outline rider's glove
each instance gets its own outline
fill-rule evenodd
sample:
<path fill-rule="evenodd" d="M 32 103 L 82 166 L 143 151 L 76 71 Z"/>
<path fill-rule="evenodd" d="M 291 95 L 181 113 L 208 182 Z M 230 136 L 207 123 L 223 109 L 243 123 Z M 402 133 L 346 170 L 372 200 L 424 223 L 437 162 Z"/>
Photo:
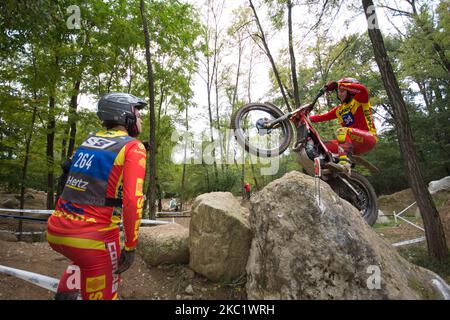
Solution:
<path fill-rule="evenodd" d="M 135 256 L 135 252 L 134 250 L 130 251 L 123 250 L 120 257 L 117 271 L 114 273 L 119 274 L 129 269 L 132 264 L 134 261 Z"/>
<path fill-rule="evenodd" d="M 331 91 L 335 90 L 338 86 L 337 82 L 335 81 L 328 81 L 326 85 L 325 86 L 325 90 L 327 91 Z"/>

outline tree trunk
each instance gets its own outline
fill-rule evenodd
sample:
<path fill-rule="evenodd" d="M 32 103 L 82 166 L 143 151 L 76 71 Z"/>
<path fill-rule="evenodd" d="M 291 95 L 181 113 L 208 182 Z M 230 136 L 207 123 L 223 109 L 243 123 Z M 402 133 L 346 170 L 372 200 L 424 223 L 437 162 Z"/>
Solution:
<path fill-rule="evenodd" d="M 149 213 L 150 219 L 155 219 L 155 203 L 156 181 L 156 160 L 155 137 L 155 108 L 154 81 L 151 58 L 149 33 L 146 20 L 144 0 L 140 0 L 140 9 L 142 21 L 143 31 L 145 39 L 146 60 L 147 68 L 148 87 L 149 95 L 150 124 L 149 153 L 147 164 L 150 168 L 149 187 L 147 190 L 147 198 L 149 202 Z"/>
<path fill-rule="evenodd" d="M 253 47 L 252 47 L 250 56 L 249 67 L 248 75 L 247 82 L 248 80 L 247 87 L 247 93 L 248 103 L 251 103 L 251 82 L 253 66 L 252 64 L 253 60 Z M 259 184 L 255 173 L 255 166 L 252 160 L 252 157 L 250 157 L 250 161 L 253 178 L 255 185 L 256 190 L 260 190 Z"/>
<path fill-rule="evenodd" d="M 232 112 L 236 111 L 235 110 L 235 106 L 238 96 L 238 88 L 239 84 L 240 72 L 242 56 L 243 49 L 242 40 L 242 34 L 243 33 L 239 32 L 238 37 L 239 37 L 238 42 L 238 60 L 236 74 L 235 82 L 232 99 L 231 104 Z M 232 133 L 227 135 L 226 156 L 226 162 L 227 164 L 226 168 L 228 169 L 229 165 L 228 161 L 229 155 L 230 143 L 233 137 Z M 251 58 L 252 60 L 252 55 Z"/>
<path fill-rule="evenodd" d="M 214 76 L 216 59 L 214 59 L 214 63 L 212 69 L 213 70 L 212 75 L 210 75 L 209 64 L 210 64 L 209 60 L 209 56 L 208 59 L 208 63 L 207 61 L 208 69 L 207 73 L 208 78 L 207 83 L 207 96 L 208 110 L 210 126 L 210 139 L 212 146 L 215 143 L 213 135 L 213 124 L 212 109 L 211 96 L 212 84 L 212 80 Z M 218 175 L 217 164 L 215 160 L 215 146 L 212 150 L 212 155 L 214 160 L 213 164 L 215 180 L 217 186 L 218 179 Z"/>
<path fill-rule="evenodd" d="M 251 168 L 254 182 L 256 190 L 260 190 L 259 184 L 255 173 L 255 170 L 253 162 L 251 162 Z"/>
<path fill-rule="evenodd" d="M 32 139 L 37 110 L 36 101 L 36 93 L 34 93 L 33 106 L 33 110 L 30 131 L 25 144 L 25 156 L 23 165 L 22 170 L 21 189 L 20 194 L 20 209 L 24 209 L 24 197 L 26 185 L 26 181 L 28 165 L 30 147 Z M 18 240 L 21 241 L 22 225 L 22 220 L 19 220 L 18 230 L 19 234 L 18 236 Z M 21 211 L 20 216 L 24 215 Z"/>
<path fill-rule="evenodd" d="M 135 51 L 135 47 L 133 47 L 129 57 L 130 61 L 129 62 L 128 69 L 129 75 L 129 79 L 127 91 L 129 94 L 131 91 L 132 84 L 133 78 L 133 72 L 132 67 L 133 63 L 133 59 Z"/>
<path fill-rule="evenodd" d="M 107 83 L 107 93 L 110 93 L 113 78 L 116 72 L 117 66 L 117 61 L 118 55 L 117 53 L 114 57 L 114 63 L 112 67 L 111 73 L 110 74 L 109 79 Z"/>
<path fill-rule="evenodd" d="M 369 26 L 368 31 L 372 44 L 376 61 L 380 70 L 384 86 L 387 92 L 389 100 L 392 105 L 396 127 L 400 148 L 404 158 L 409 182 L 423 219 L 426 236 L 429 255 L 434 259 L 442 261 L 449 256 L 441 221 L 432 198 L 423 179 L 421 170 L 419 166 L 418 160 L 413 143 L 413 139 L 407 111 L 405 103 L 392 67 L 388 58 L 381 32 L 378 28 L 371 26 L 370 22 L 376 17 L 372 0 L 361 0 Z"/>
<path fill-rule="evenodd" d="M 162 191 L 159 183 L 156 183 L 156 191 L 158 206 L 158 212 L 162 212 Z"/>
<path fill-rule="evenodd" d="M 86 62 L 88 55 L 87 53 L 83 53 L 80 61 L 78 65 L 79 67 L 78 72 L 74 78 L 74 87 L 72 92 L 68 120 L 70 128 L 69 143 L 67 152 L 62 159 L 64 162 L 64 158 L 70 158 L 73 154 L 75 147 L 75 141 L 77 128 L 76 127 L 77 121 L 76 116 L 77 112 L 78 98 L 83 73 L 85 69 Z M 83 49 L 88 48 L 90 40 L 89 31 L 90 30 L 86 29 L 84 41 L 83 45 Z M 68 136 L 65 134 L 64 139 Z"/>
<path fill-rule="evenodd" d="M 290 62 L 291 66 L 292 82 L 293 87 L 294 99 L 296 107 L 294 108 L 298 108 L 300 105 L 300 101 L 298 84 L 296 70 L 296 64 L 295 55 L 293 47 L 293 42 L 292 19 L 292 9 L 293 5 L 291 0 L 287 0 L 288 14 L 288 22 L 289 44 Z"/>
<path fill-rule="evenodd" d="M 158 112 L 158 132 L 160 129 L 161 117 L 161 113 L 162 107 L 164 100 L 164 93 L 163 86 L 162 83 L 159 91 L 159 95 Z"/>
<path fill-rule="evenodd" d="M 210 124 L 210 139 L 211 143 L 214 147 L 212 148 L 213 164 L 215 180 L 216 185 L 217 187 L 218 179 L 218 173 L 216 160 L 215 153 L 215 141 L 213 135 L 213 120 L 212 115 L 211 96 L 210 91 L 208 91 L 208 108 Z"/>
<path fill-rule="evenodd" d="M 427 109 L 430 115 L 434 113 L 433 107 L 429 100 L 428 95 L 426 91 L 426 81 L 422 82 L 419 80 L 415 80 L 415 81 L 419 88 L 420 93 L 421 93 L 425 103 Z"/>
<path fill-rule="evenodd" d="M 61 162 L 62 164 L 65 160 L 67 155 L 66 151 L 67 145 L 67 138 L 69 134 L 70 130 L 70 121 L 68 118 L 68 122 L 66 124 L 64 131 L 63 138 L 61 144 L 61 152 L 60 154 Z M 69 117 L 70 119 L 70 116 Z"/>
<path fill-rule="evenodd" d="M 215 94 L 216 116 L 217 121 L 216 126 L 218 133 L 219 137 L 220 157 L 221 157 L 220 161 L 222 173 L 223 173 L 224 169 L 223 161 L 224 153 L 223 155 L 222 137 L 220 125 L 219 108 L 219 85 L 218 81 L 219 65 L 219 55 L 218 57 L 219 52 L 217 44 L 218 40 L 217 24 L 216 23 L 215 40 L 215 61 L 216 59 L 214 77 Z"/>
<path fill-rule="evenodd" d="M 292 111 L 287 97 L 277 68 L 276 67 L 274 60 L 272 56 L 266 40 L 264 32 L 261 25 L 257 14 L 254 6 L 252 2 L 252 0 L 249 0 L 249 3 L 254 15 L 258 28 L 260 32 L 260 38 L 263 44 L 265 51 L 265 52 L 268 57 L 272 67 L 275 76 L 281 93 L 285 102 L 285 104 L 289 112 Z"/>
<path fill-rule="evenodd" d="M 182 175 L 181 187 L 180 198 L 180 211 L 183 211 L 184 200 L 185 186 L 186 165 L 187 151 L 187 144 L 188 142 L 187 135 L 189 131 L 188 116 L 188 107 L 186 104 L 185 117 L 186 133 L 184 149 L 184 157 Z"/>
<path fill-rule="evenodd" d="M 68 148 L 66 157 L 68 158 L 71 157 L 74 151 L 75 147 L 75 143 L 77 128 L 76 126 L 77 122 L 76 118 L 77 110 L 77 106 L 79 91 L 80 91 L 81 77 L 80 79 L 76 81 L 74 88 L 74 92 L 71 98 L 70 113 L 70 135 Z"/>
<path fill-rule="evenodd" d="M 252 99 L 251 98 L 251 83 L 253 67 L 253 62 L 254 46 L 252 46 L 250 55 L 249 66 L 247 81 L 247 98 L 248 103 L 251 103 Z"/>
<path fill-rule="evenodd" d="M 70 108 L 69 110 L 68 123 L 65 130 L 62 142 L 61 157 L 61 161 L 63 162 L 72 155 L 74 149 L 76 133 L 76 120 L 75 118 L 77 110 L 77 103 L 80 86 L 81 80 L 77 80 L 74 85 L 74 88 L 71 97 Z M 66 153 L 67 140 L 67 136 L 69 136 L 69 145 Z M 69 135 L 70 132 L 70 137 Z"/>
<path fill-rule="evenodd" d="M 205 163 L 202 157 L 202 165 L 205 171 L 206 175 L 207 188 L 208 192 L 211 192 L 211 188 L 209 174 L 208 168 Z"/>
<path fill-rule="evenodd" d="M 54 144 L 55 128 L 56 124 L 54 112 L 55 106 L 55 99 L 54 92 L 50 95 L 49 100 L 48 120 L 47 125 L 47 144 L 46 148 L 47 164 L 47 209 L 50 210 L 54 209 L 54 148 Z"/>

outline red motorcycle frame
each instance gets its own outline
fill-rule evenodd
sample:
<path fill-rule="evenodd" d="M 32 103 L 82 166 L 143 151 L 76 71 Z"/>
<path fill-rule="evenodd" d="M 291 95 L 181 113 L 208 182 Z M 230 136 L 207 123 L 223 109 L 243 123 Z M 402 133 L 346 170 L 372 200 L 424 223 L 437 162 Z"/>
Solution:
<path fill-rule="evenodd" d="M 326 181 L 338 195 L 348 201 L 359 210 L 369 225 L 374 225 L 378 216 L 378 209 L 376 193 L 368 180 L 353 169 L 350 174 L 338 164 L 338 156 L 329 151 L 319 134 L 310 121 L 308 116 L 317 101 L 326 91 L 322 88 L 311 103 L 285 114 L 272 103 L 252 103 L 245 105 L 234 112 L 231 118 L 231 127 L 234 131 L 237 142 L 245 148 L 245 150 L 257 156 L 266 157 L 273 157 L 282 154 L 289 146 L 294 135 L 291 123 L 296 127 L 297 138 L 293 150 L 297 155 L 297 160 L 301 165 L 305 173 L 312 176 L 317 176 L 317 168 L 320 173 L 320 179 Z M 243 120 L 253 111 L 264 112 L 269 115 L 258 119 L 253 123 L 260 136 L 269 135 L 279 128 L 284 136 L 281 141 L 280 146 L 270 149 L 262 149 L 253 145 L 245 134 L 244 123 L 253 122 Z M 353 156 L 354 165 L 361 164 L 376 173 L 378 169 L 360 156 Z M 315 163 L 320 164 L 319 168 L 315 167 Z"/>

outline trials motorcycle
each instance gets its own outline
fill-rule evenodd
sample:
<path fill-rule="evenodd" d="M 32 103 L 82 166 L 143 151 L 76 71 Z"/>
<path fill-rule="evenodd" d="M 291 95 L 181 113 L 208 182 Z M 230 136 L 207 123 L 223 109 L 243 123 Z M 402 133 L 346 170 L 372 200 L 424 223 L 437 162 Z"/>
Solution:
<path fill-rule="evenodd" d="M 297 160 L 303 168 L 304 173 L 327 182 L 338 196 L 346 200 L 359 210 L 362 216 L 371 227 L 376 222 L 378 215 L 377 197 L 374 188 L 366 178 L 353 170 L 356 165 L 362 165 L 374 173 L 380 172 L 374 165 L 357 155 L 353 155 L 352 169 L 350 174 L 342 166 L 338 165 L 338 155 L 330 152 L 309 119 L 309 115 L 317 101 L 325 92 L 325 88 L 321 88 L 312 103 L 300 107 L 292 112 L 284 113 L 272 103 L 250 103 L 243 106 L 234 112 L 231 117 L 231 127 L 238 143 L 248 152 L 254 155 L 268 158 L 277 156 L 283 153 L 290 145 L 294 135 L 292 124 L 296 129 L 297 140 L 292 150 L 297 153 Z"/>

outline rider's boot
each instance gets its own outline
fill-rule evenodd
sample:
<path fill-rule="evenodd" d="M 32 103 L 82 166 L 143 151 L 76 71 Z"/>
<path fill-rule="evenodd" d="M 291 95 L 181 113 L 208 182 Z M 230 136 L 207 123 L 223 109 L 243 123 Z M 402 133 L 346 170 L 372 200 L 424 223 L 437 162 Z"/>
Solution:
<path fill-rule="evenodd" d="M 341 162 L 337 163 L 331 162 L 327 162 L 324 167 L 332 172 L 338 172 L 343 173 L 349 177 L 350 177 L 351 173 L 351 163 L 347 162 Z M 322 170 L 322 173 L 325 174 L 324 170 Z M 328 171 L 325 173 L 327 174 L 330 172 Z"/>
<path fill-rule="evenodd" d="M 346 175 L 351 176 L 351 169 L 352 165 L 351 158 L 348 156 L 340 156 L 339 158 L 339 162 L 337 163 L 341 168 L 341 169 Z"/>
<path fill-rule="evenodd" d="M 350 178 L 351 174 L 352 160 L 353 148 L 352 144 L 348 141 L 347 140 L 348 138 L 346 134 L 347 131 L 344 131 L 345 135 L 341 136 L 337 135 L 337 140 L 339 141 L 338 148 L 338 154 L 339 156 L 337 165 L 342 169 L 339 171 L 346 173 Z M 339 128 L 342 129 L 344 128 Z"/>

